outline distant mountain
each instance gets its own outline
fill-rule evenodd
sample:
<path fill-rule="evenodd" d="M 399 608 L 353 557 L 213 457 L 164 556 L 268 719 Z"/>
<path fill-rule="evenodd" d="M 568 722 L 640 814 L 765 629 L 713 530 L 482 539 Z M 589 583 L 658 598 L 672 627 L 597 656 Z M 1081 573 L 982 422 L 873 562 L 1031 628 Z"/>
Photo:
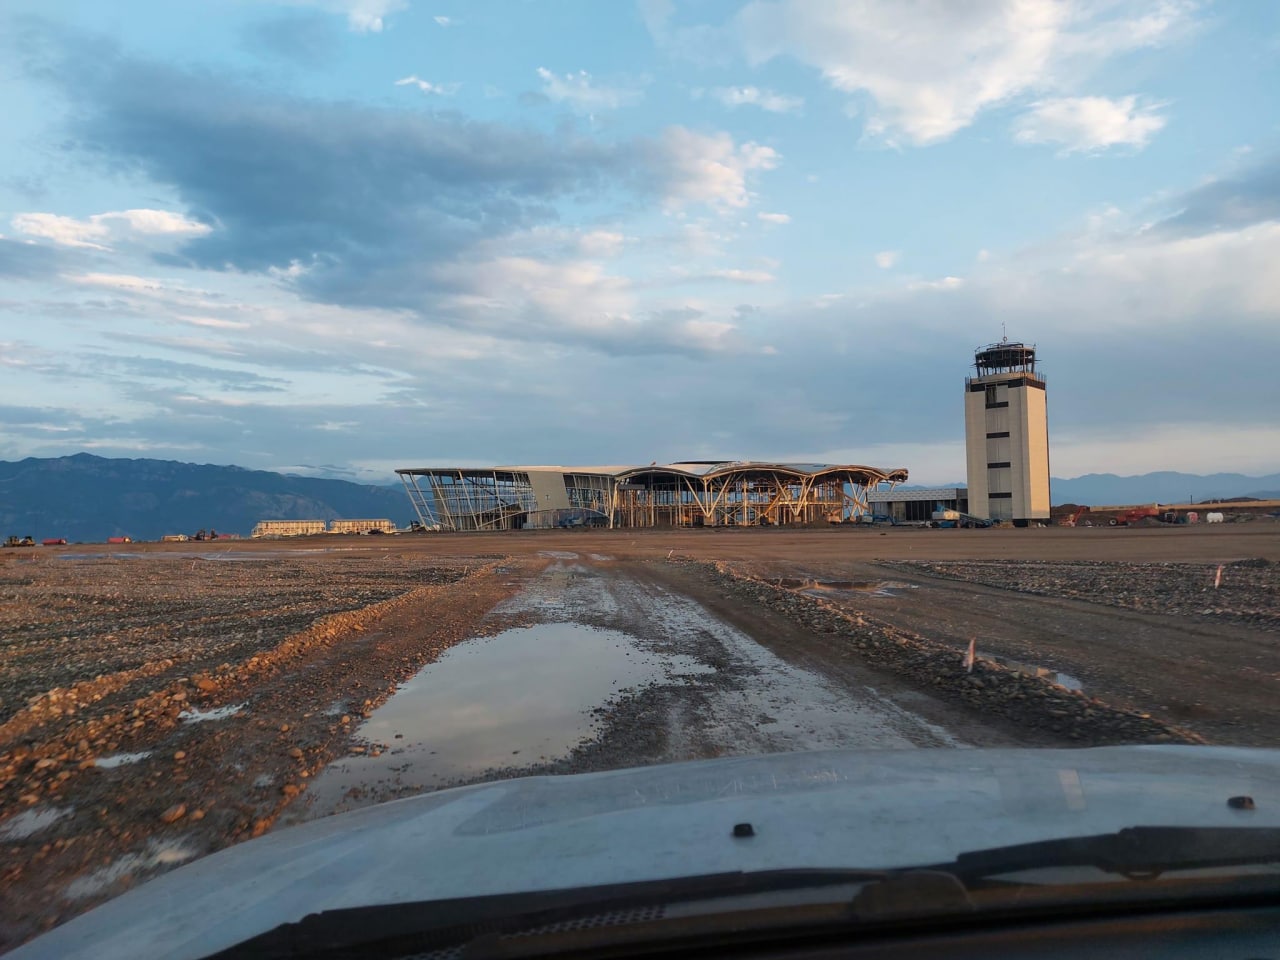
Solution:
<path fill-rule="evenodd" d="M 146 459 L 109 459 L 86 454 L 0 463 L 0 536 L 31 534 L 38 539 L 64 537 L 72 541 L 101 541 L 110 536 L 129 536 L 136 540 L 153 540 L 167 534 L 192 534 L 201 528 L 248 536 L 256 522 L 266 519 L 391 519 L 399 526 L 406 526 L 414 513 L 402 488 L 359 484 L 338 480 L 290 476 L 229 466 L 205 465 Z"/>
<path fill-rule="evenodd" d="M 1224 499 L 1233 497 L 1280 498 L 1280 474 L 1252 477 L 1234 473 L 1222 473 L 1203 476 L 1176 472 L 1156 472 L 1137 476 L 1122 477 L 1112 474 L 1091 474 L 1069 479 L 1053 478 L 1050 483 L 1053 504 L 1072 503 L 1094 505 L 1156 503 L 1184 503 L 1190 500 Z"/>

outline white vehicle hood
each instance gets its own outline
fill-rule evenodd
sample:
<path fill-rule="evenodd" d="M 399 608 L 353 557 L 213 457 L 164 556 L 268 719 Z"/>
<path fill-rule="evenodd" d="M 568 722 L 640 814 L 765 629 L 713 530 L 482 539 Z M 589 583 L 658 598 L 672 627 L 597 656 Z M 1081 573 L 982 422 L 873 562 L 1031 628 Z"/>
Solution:
<path fill-rule="evenodd" d="M 979 750 L 831 751 L 713 760 L 572 776 L 525 778 L 432 793 L 284 829 L 176 868 L 11 952 L 13 958 L 201 957 L 315 912 L 368 905 L 559 889 L 726 872 L 798 868 L 882 868 L 946 862 L 967 851 L 1061 837 L 1106 833 L 1133 826 L 1280 826 L 1280 749 L 1156 746 L 1057 750 Z M 751 822 L 756 836 L 735 840 L 732 827 Z M 1234 809 L 1229 797 L 1252 796 L 1255 810 Z"/>

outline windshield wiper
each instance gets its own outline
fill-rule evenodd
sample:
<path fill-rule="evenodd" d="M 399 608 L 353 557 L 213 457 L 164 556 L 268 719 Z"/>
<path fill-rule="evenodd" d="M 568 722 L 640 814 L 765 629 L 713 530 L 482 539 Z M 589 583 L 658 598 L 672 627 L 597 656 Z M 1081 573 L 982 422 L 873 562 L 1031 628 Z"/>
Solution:
<path fill-rule="evenodd" d="M 1136 879 L 1152 879 L 1171 871 L 1280 862 L 1280 828 L 1233 828 L 1133 827 L 1109 834 L 1039 841 L 961 854 L 953 861 L 937 865 L 878 870 L 798 868 L 714 874 L 586 888 L 480 896 L 447 901 L 391 904 L 331 910 L 288 923 L 214 955 L 206 960 L 348 955 L 343 951 L 377 944 L 389 954 L 436 949 L 507 936 L 581 918 L 620 912 L 635 916 L 642 908 L 787 891 L 833 888 L 829 904 L 844 904 L 839 918 L 861 924 L 968 914 L 979 909 L 969 895 L 1000 876 L 1031 870 L 1087 866 Z"/>
<path fill-rule="evenodd" d="M 1113 833 L 1038 841 L 960 854 L 955 861 L 920 869 L 949 873 L 964 883 L 1033 869 L 1087 866 L 1133 879 L 1156 878 L 1165 872 L 1280 862 L 1280 827 L 1152 827 L 1138 826 Z"/>

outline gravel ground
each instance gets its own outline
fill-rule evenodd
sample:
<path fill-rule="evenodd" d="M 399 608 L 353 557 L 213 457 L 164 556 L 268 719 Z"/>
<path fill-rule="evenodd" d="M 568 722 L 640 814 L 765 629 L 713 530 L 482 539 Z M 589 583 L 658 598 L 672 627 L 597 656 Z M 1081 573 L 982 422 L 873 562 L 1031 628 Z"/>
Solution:
<path fill-rule="evenodd" d="M 1234 623 L 1271 631 L 1280 631 L 1280 564 L 1259 558 L 1216 564 L 1158 563 L 995 561 L 888 563 L 884 566 L 1043 596 L 1079 599 L 1138 611 Z M 1214 585 L 1221 569 L 1220 585 Z"/>
<path fill-rule="evenodd" d="M 89 681 L 112 687 L 112 696 L 61 708 L 70 715 L 106 711 L 114 699 L 137 695 L 177 677 L 238 663 L 257 652 L 271 649 L 285 637 L 312 624 L 319 616 L 357 609 L 392 598 L 415 586 L 456 580 L 462 568 L 425 558 L 389 561 L 391 556 L 258 557 L 227 561 L 214 554 L 191 556 L 158 555 L 84 556 L 58 554 L 7 562 L 0 569 L 0 725 L 37 699 Z"/>
<path fill-rule="evenodd" d="M 486 558 L 440 558 L 372 552 L 359 556 L 264 556 L 244 563 L 162 555 L 59 561 L 57 554 L 8 563 L 3 569 L 4 660 L 0 678 L 6 698 L 0 740 L 0 951 L 162 870 L 267 830 L 313 775 L 347 750 L 355 723 L 441 651 L 470 635 L 472 624 L 508 592 Z"/>

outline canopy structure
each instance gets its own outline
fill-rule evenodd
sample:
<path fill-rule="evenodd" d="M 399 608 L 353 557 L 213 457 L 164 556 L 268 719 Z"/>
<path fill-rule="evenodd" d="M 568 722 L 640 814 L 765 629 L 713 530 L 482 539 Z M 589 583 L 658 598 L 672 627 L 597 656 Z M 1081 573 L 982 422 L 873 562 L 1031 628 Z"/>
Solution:
<path fill-rule="evenodd" d="M 788 526 L 849 522 L 868 512 L 867 493 L 874 489 L 892 488 L 908 479 L 906 469 L 885 470 L 864 465 L 741 461 L 696 461 L 661 465 L 588 467 L 543 466 L 429 467 L 397 469 L 420 523 L 428 528 L 463 531 L 589 526 L 625 527 Z"/>

